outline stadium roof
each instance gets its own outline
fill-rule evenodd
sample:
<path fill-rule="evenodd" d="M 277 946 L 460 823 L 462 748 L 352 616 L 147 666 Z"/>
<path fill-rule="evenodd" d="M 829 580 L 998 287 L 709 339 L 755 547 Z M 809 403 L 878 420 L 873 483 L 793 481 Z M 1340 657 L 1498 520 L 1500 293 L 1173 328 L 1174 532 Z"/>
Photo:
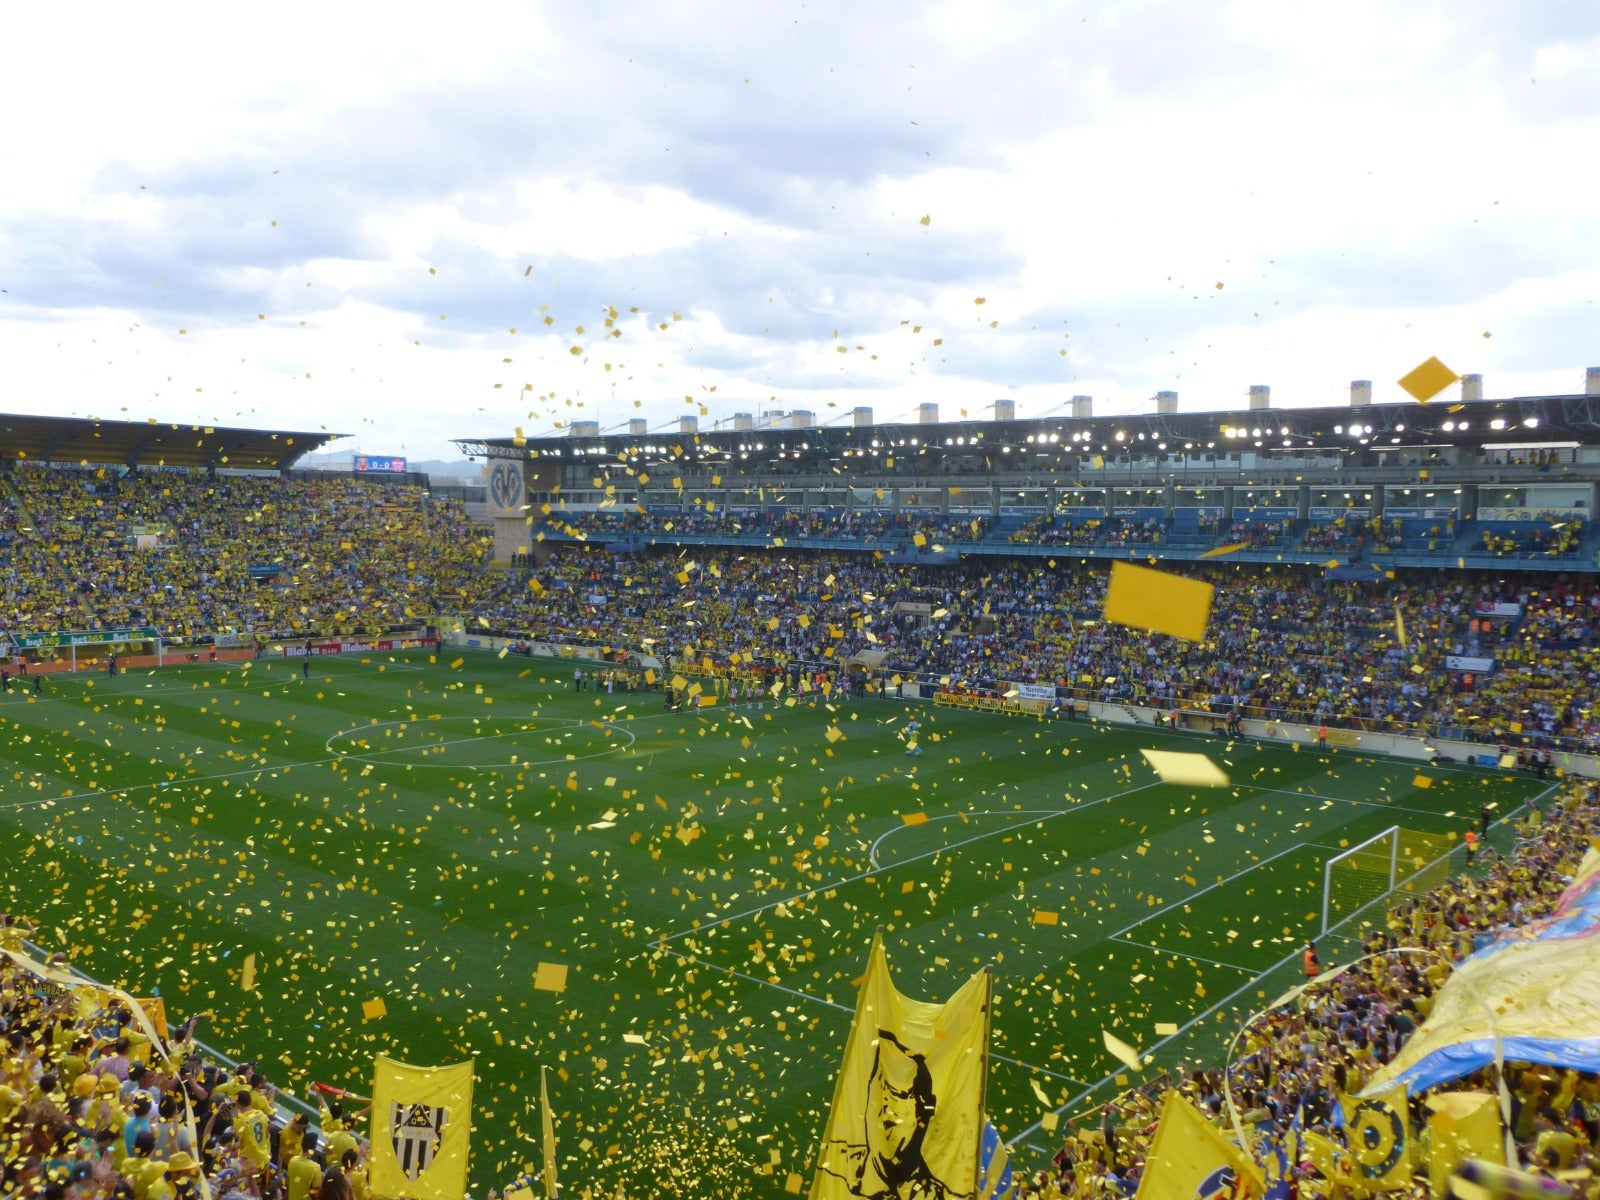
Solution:
<path fill-rule="evenodd" d="M 742 460 L 751 467 L 779 457 L 827 462 L 882 452 L 938 459 L 1006 454 L 1119 453 L 1138 451 L 1231 450 L 1313 448 L 1346 452 L 1397 447 L 1484 445 L 1501 442 L 1600 444 L 1600 396 L 1579 394 L 1487 400 L 1388 403 L 1296 408 L 1241 409 L 1223 412 L 1037 417 L 1006 420 L 810 426 L 793 419 L 734 419 L 739 427 L 697 431 L 673 426 L 666 430 L 598 432 L 591 426 L 548 437 L 454 439 L 464 453 L 491 458 L 577 460 Z"/>
<path fill-rule="evenodd" d="M 273 470 L 287 469 L 300 457 L 346 435 L 148 422 L 137 422 L 8 414 L 0 414 L 0 460 L 104 465 Z"/>

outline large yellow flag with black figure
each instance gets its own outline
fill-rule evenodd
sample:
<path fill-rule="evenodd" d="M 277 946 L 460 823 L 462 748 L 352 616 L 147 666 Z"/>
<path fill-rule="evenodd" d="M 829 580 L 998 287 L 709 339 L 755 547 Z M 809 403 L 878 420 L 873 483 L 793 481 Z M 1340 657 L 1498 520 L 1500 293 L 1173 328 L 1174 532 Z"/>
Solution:
<path fill-rule="evenodd" d="M 1392 1191 L 1408 1187 L 1411 1180 L 1411 1163 L 1409 1155 L 1409 1120 L 1406 1088 L 1400 1085 L 1386 1092 L 1364 1099 L 1343 1097 L 1346 1120 L 1346 1138 L 1358 1185 L 1369 1191 Z"/>
<path fill-rule="evenodd" d="M 944 1005 L 904 998 L 892 985 L 881 937 L 874 937 L 810 1193 L 810 1200 L 966 1200 L 977 1194 L 989 1039 L 991 978 L 987 971 L 978 972 Z"/>
<path fill-rule="evenodd" d="M 372 1102 L 371 1153 L 369 1180 L 373 1196 L 411 1200 L 462 1200 L 466 1188 L 471 1126 L 471 1104 L 474 1070 L 472 1062 L 437 1068 L 415 1067 L 380 1055 L 376 1057 Z"/>

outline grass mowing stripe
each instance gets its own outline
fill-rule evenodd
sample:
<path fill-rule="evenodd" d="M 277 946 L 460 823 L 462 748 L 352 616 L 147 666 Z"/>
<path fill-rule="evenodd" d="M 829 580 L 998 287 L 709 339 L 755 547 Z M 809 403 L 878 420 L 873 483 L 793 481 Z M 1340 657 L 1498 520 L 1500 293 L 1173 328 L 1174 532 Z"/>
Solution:
<path fill-rule="evenodd" d="M 1263 743 L 1210 743 L 1236 784 L 1216 794 L 1147 783 L 1141 747 L 1199 748 L 1192 737 L 1137 728 L 1042 722 L 884 702 L 664 713 L 655 694 L 574 693 L 564 665 L 464 654 L 460 669 L 404 655 L 316 661 L 306 686 L 295 662 L 173 668 L 33 704 L 0 704 L 0 760 L 13 775 L 0 822 L 0 905 L 31 913 L 87 968 L 160 989 L 175 1013 L 213 1009 L 209 1042 L 262 1061 L 289 1091 L 315 1076 L 360 1089 L 371 1052 L 434 1063 L 476 1054 L 480 1085 L 472 1185 L 480 1192 L 520 1171 L 539 1122 L 525 1080 L 546 1062 L 565 1137 L 590 1140 L 584 1185 L 671 1194 L 780 1195 L 788 1170 L 805 1171 L 818 1136 L 871 928 L 884 924 L 902 990 L 937 999 L 987 962 L 997 965 L 991 1109 L 1004 1132 L 1028 1126 L 1040 1111 L 1034 1084 L 1067 1101 L 1108 1068 L 1099 1029 L 1171 1054 L 1211 1044 L 1216 995 L 1234 992 L 1239 971 L 1299 924 L 1329 849 L 1277 856 L 1292 840 L 1330 845 L 1397 822 L 1438 831 L 1465 829 L 1481 795 L 1505 803 L 1532 790 L 1491 772 L 1440 773 L 1431 791 L 1408 788 L 1416 764 Z M 566 760 L 575 739 L 511 736 L 436 750 L 470 724 L 490 734 L 531 719 L 623 727 L 638 740 L 598 760 Z M 381 763 L 327 757 L 330 738 L 363 740 L 382 749 Z M 924 756 L 908 760 L 895 734 L 912 711 L 924 723 Z M 564 993 L 530 987 L 541 960 L 571 967 Z M 262 956 L 258 991 L 238 992 L 238 963 L 251 950 Z M 1200 897 L 1178 877 L 1223 878 L 1249 873 Z M 1159 1021 L 1189 1024 L 1180 1043 L 1150 1038 Z M 361 1001 L 387 998 L 389 1017 L 365 1021 Z M 105 778 L 68 799 L 91 760 Z M 228 753 L 256 758 L 221 772 Z M 1144 915 L 1120 941 L 1107 935 Z"/>

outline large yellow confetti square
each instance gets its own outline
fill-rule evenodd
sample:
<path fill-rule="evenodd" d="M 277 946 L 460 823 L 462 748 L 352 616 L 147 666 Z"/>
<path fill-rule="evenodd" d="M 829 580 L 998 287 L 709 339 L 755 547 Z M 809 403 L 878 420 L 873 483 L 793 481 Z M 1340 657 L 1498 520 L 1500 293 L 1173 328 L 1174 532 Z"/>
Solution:
<path fill-rule="evenodd" d="M 1044 925 L 1055 926 L 1059 924 L 1059 912 L 1043 910 L 1036 910 L 1033 917 L 1034 924 L 1044 926 Z"/>
<path fill-rule="evenodd" d="M 364 1017 L 369 1020 L 381 1019 L 387 1015 L 386 1003 L 383 998 L 379 997 L 362 1002 L 362 1009 Z"/>
<path fill-rule="evenodd" d="M 1431 788 L 1434 782 L 1432 778 L 1418 773 L 1413 780 L 1413 787 L 1420 789 L 1427 789 Z"/>
<path fill-rule="evenodd" d="M 1144 749 L 1141 754 L 1164 783 L 1199 787 L 1226 787 L 1230 783 L 1227 774 L 1203 754 Z"/>
<path fill-rule="evenodd" d="M 1397 381 L 1400 387 L 1421 403 L 1425 403 L 1458 379 L 1458 375 L 1436 357 L 1431 357 Z"/>
<path fill-rule="evenodd" d="M 902 815 L 902 820 L 906 826 L 914 826 L 926 823 L 929 819 L 926 813 L 922 812 L 907 813 Z"/>
<path fill-rule="evenodd" d="M 1214 593 L 1213 585 L 1120 561 L 1113 563 L 1103 610 L 1105 620 L 1193 641 L 1203 640 Z"/>
<path fill-rule="evenodd" d="M 538 965 L 534 978 L 534 989 L 560 993 L 565 990 L 569 967 L 565 964 L 542 962 Z"/>

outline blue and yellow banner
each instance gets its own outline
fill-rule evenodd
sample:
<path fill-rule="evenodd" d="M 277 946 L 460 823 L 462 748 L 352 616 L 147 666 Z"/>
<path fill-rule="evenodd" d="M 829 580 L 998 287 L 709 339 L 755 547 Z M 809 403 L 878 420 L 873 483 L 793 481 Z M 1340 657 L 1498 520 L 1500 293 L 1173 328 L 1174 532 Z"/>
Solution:
<path fill-rule="evenodd" d="M 1415 1095 L 1493 1064 L 1498 1058 L 1593 1072 L 1600 1071 L 1600 851 L 1591 849 L 1551 915 L 1502 933 L 1496 941 L 1463 962 L 1440 989 L 1430 1017 L 1389 1065 L 1378 1073 L 1362 1094 L 1371 1098 L 1399 1084 Z"/>

